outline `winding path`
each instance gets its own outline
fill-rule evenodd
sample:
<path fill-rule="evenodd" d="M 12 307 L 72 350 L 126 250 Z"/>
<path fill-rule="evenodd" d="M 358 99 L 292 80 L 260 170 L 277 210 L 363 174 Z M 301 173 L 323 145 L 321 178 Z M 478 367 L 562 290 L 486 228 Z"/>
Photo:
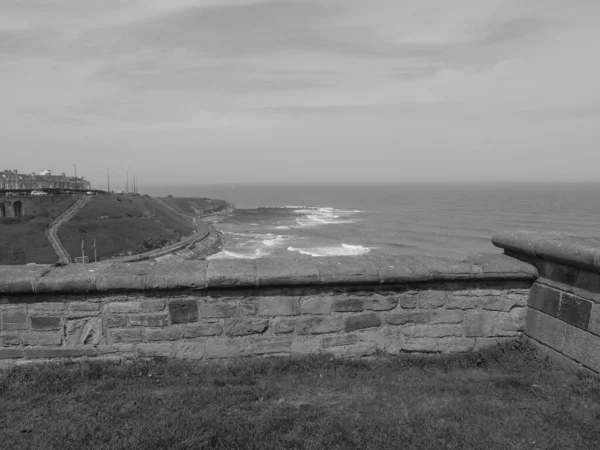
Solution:
<path fill-rule="evenodd" d="M 52 222 L 45 232 L 47 237 L 59 259 L 59 264 L 63 265 L 65 264 L 69 264 L 71 260 L 69 255 L 58 237 L 58 231 L 61 226 L 68 221 L 89 201 L 89 197 L 84 197 L 79 199 L 69 208 L 62 214 Z"/>

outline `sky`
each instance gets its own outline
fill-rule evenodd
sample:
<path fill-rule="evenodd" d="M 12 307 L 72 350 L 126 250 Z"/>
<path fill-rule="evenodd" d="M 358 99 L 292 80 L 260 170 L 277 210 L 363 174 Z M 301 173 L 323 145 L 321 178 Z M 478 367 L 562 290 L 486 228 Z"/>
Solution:
<path fill-rule="evenodd" d="M 108 166 L 113 184 L 124 183 L 126 169 L 143 184 L 281 182 L 530 181 L 598 180 L 600 129 L 600 2 L 594 0 L 217 0 L 1 0 L 0 9 L 0 168 L 28 173 L 44 169 L 72 174 L 75 170 L 103 189 Z"/>

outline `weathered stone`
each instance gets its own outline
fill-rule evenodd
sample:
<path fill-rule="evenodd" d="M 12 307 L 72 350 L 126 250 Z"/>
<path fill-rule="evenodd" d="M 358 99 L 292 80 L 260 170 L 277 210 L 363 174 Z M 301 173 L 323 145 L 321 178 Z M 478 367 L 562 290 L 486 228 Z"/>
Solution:
<path fill-rule="evenodd" d="M 325 284 L 335 284 L 380 283 L 379 272 L 366 258 L 358 257 L 345 257 L 341 256 L 334 258 L 325 258 L 319 259 L 317 258 L 313 261 L 318 268 L 320 283 Z"/>
<path fill-rule="evenodd" d="M 239 308 L 242 316 L 255 315 L 258 313 L 258 302 L 256 298 L 250 297 L 252 298 L 241 298 L 239 301 Z"/>
<path fill-rule="evenodd" d="M 260 258 L 256 260 L 257 282 L 259 286 L 305 286 L 319 283 L 319 273 L 317 267 L 309 260 Z"/>
<path fill-rule="evenodd" d="M 145 283 L 144 276 L 125 272 L 120 270 L 125 265 L 116 263 L 114 268 L 100 275 L 96 279 L 96 288 L 98 292 L 114 292 L 137 291 L 145 291 Z"/>
<path fill-rule="evenodd" d="M 347 332 L 353 331 L 355 330 L 368 328 L 377 327 L 381 325 L 381 319 L 374 313 L 366 313 L 347 317 L 345 320 L 344 330 Z"/>
<path fill-rule="evenodd" d="M 165 299 L 160 299 L 148 298 L 141 301 L 141 312 L 146 313 L 160 312 L 164 310 L 166 304 Z"/>
<path fill-rule="evenodd" d="M 139 301 L 128 301 L 126 302 L 118 302 L 108 303 L 105 308 L 106 312 L 113 314 L 128 314 L 140 312 L 141 306 Z"/>
<path fill-rule="evenodd" d="M 269 327 L 273 332 L 277 334 L 290 333 L 295 330 L 295 323 L 294 319 L 276 318 L 272 319 Z"/>
<path fill-rule="evenodd" d="M 23 356 L 23 350 L 19 349 L 0 348 L 0 360 L 9 359 L 15 359 L 22 358 Z"/>
<path fill-rule="evenodd" d="M 56 330 L 60 329 L 61 325 L 61 317 L 51 316 L 35 316 L 31 318 L 31 326 L 33 330 Z"/>
<path fill-rule="evenodd" d="M 172 324 L 178 324 L 194 322 L 198 321 L 198 307 L 196 299 L 182 299 L 180 300 L 171 301 L 168 306 Z"/>
<path fill-rule="evenodd" d="M 510 313 L 503 312 L 499 312 L 496 317 L 495 323 L 495 327 L 494 332 L 495 336 L 516 336 L 519 332 L 523 331 L 523 327 L 521 323 L 513 320 Z"/>
<path fill-rule="evenodd" d="M 268 327 L 269 319 L 241 318 L 234 318 L 230 319 L 225 319 L 224 324 L 225 334 L 229 336 L 241 336 L 253 334 L 259 334 L 265 332 Z"/>
<path fill-rule="evenodd" d="M 302 314 L 326 315 L 331 313 L 332 305 L 332 298 L 329 296 L 319 296 L 315 297 L 303 297 L 301 305 L 301 310 Z"/>
<path fill-rule="evenodd" d="M 237 312 L 237 304 L 233 302 L 224 302 L 217 300 L 211 301 L 205 301 L 200 304 L 200 316 L 203 318 L 219 318 L 234 317 Z"/>
<path fill-rule="evenodd" d="M 408 352 L 423 352 L 427 353 L 432 352 L 438 352 L 439 339 L 435 338 L 426 337 L 411 338 L 403 343 L 402 350 Z"/>
<path fill-rule="evenodd" d="M 185 341 L 176 344 L 175 356 L 176 358 L 185 359 L 199 360 L 204 358 L 206 354 L 206 342 L 189 341 Z"/>
<path fill-rule="evenodd" d="M 27 317 L 27 307 L 24 305 L 8 305 L 6 306 L 0 306 L 1 321 L 0 325 L 2 330 L 15 330 L 24 329 L 28 328 Z"/>
<path fill-rule="evenodd" d="M 592 302 L 582 298 L 566 293 L 562 293 L 558 314 L 558 318 L 570 324 L 587 331 L 592 307 Z"/>
<path fill-rule="evenodd" d="M 24 345 L 35 346 L 45 346 L 60 345 L 62 342 L 62 337 L 60 332 L 54 331 L 49 331 L 47 332 L 28 332 L 21 335 Z"/>
<path fill-rule="evenodd" d="M 526 335 L 562 353 L 565 342 L 566 323 L 544 313 L 538 311 L 532 308 L 528 308 L 525 330 Z"/>
<path fill-rule="evenodd" d="M 300 308 L 299 299 L 294 297 L 262 297 L 258 299 L 258 314 L 264 316 L 291 316 L 300 314 Z"/>
<path fill-rule="evenodd" d="M 565 284 L 569 286 L 573 286 L 577 277 L 578 268 L 567 266 L 546 260 L 540 260 L 538 265 L 540 273 L 540 277 L 545 278 L 560 283 Z"/>
<path fill-rule="evenodd" d="M 445 308 L 449 310 L 450 309 L 459 309 L 464 310 L 471 309 L 475 309 L 479 304 L 480 299 L 476 296 L 470 295 L 466 292 L 462 291 L 461 293 L 448 293 L 445 303 Z"/>
<path fill-rule="evenodd" d="M 100 314 L 101 303 L 92 302 L 72 302 L 68 304 L 68 311 L 67 316 L 70 318 L 85 317 L 92 316 L 96 316 Z"/>
<path fill-rule="evenodd" d="M 365 298 L 364 303 L 365 309 L 369 310 L 380 311 L 388 311 L 395 308 L 398 304 L 398 296 L 392 296 L 390 295 L 386 296 L 375 294 Z"/>
<path fill-rule="evenodd" d="M 467 312 L 465 320 L 465 337 L 490 337 L 495 335 L 495 323 L 498 313 L 496 312 L 487 311 L 483 312 Z"/>
<path fill-rule="evenodd" d="M 512 321 L 519 326 L 520 329 L 524 329 L 526 319 L 527 309 L 528 308 L 522 307 L 515 307 L 510 310 L 509 314 Z"/>
<path fill-rule="evenodd" d="M 399 283 L 424 281 L 429 280 L 431 275 L 429 268 L 412 256 L 400 256 L 386 263 L 379 265 L 379 274 L 381 283 Z"/>
<path fill-rule="evenodd" d="M 207 261 L 192 260 L 190 261 L 178 261 L 175 266 L 168 264 L 156 264 L 149 267 L 149 273 L 145 276 L 144 283 L 145 289 L 150 290 L 168 290 L 191 289 L 197 290 L 206 288 L 206 277 Z"/>
<path fill-rule="evenodd" d="M 355 297 L 337 296 L 333 298 L 332 306 L 332 310 L 338 312 L 357 312 L 365 310 L 364 297 Z"/>
<path fill-rule="evenodd" d="M 36 279 L 42 276 L 52 269 L 50 265 L 33 265 L 31 266 L 0 266 L 0 293 L 26 294 L 30 294 L 34 292 L 34 283 Z"/>
<path fill-rule="evenodd" d="M 54 358 L 73 358 L 86 356 L 87 357 L 93 357 L 97 355 L 96 349 L 86 348 L 25 348 L 25 357 L 28 359 L 36 359 L 45 358 L 49 359 Z"/>
<path fill-rule="evenodd" d="M 485 297 L 481 299 L 481 307 L 483 310 L 502 311 L 506 312 L 510 310 L 515 303 L 511 299 L 504 297 Z"/>
<path fill-rule="evenodd" d="M 110 315 L 106 317 L 106 324 L 107 328 L 125 328 L 127 325 L 127 316 L 123 315 Z"/>
<path fill-rule="evenodd" d="M 173 356 L 174 352 L 174 343 L 141 343 L 137 345 L 136 349 L 138 356 L 143 357 L 169 357 Z"/>
<path fill-rule="evenodd" d="M 168 328 L 145 328 L 145 334 L 147 341 L 171 341 L 180 339 L 181 335 L 180 329 L 172 327 Z"/>
<path fill-rule="evenodd" d="M 385 319 L 387 324 L 394 325 L 401 325 L 411 323 L 420 324 L 429 323 L 430 312 L 416 311 L 403 311 L 399 312 L 388 313 Z"/>
<path fill-rule="evenodd" d="M 577 288 L 591 293 L 596 294 L 600 293 L 600 274 L 582 270 L 580 270 L 577 275 L 574 285 Z"/>
<path fill-rule="evenodd" d="M 537 272 L 533 266 L 503 254 L 479 254 L 470 256 L 464 260 L 472 263 L 471 278 L 480 279 L 500 279 L 515 278 L 532 279 L 537 276 Z"/>
<path fill-rule="evenodd" d="M 596 334 L 596 335 L 600 335 L 600 304 L 596 303 L 592 306 L 592 310 L 590 316 L 590 320 L 588 328 L 589 331 Z"/>
<path fill-rule="evenodd" d="M 416 338 L 436 338 L 454 336 L 462 336 L 463 332 L 463 325 L 453 325 L 415 325 L 410 333 L 411 339 Z"/>
<path fill-rule="evenodd" d="M 110 329 L 109 333 L 110 343 L 127 343 L 142 342 L 142 328 L 134 328 L 132 329 Z"/>
<path fill-rule="evenodd" d="M 222 340 L 211 340 L 206 343 L 206 357 L 210 359 L 229 358 L 243 357 L 252 355 L 254 352 L 252 341 L 243 339 L 231 340 Z"/>
<path fill-rule="evenodd" d="M 156 314 L 152 315 L 134 315 L 129 317 L 129 325 L 132 326 L 155 327 L 163 327 L 168 325 L 168 316 L 164 314 Z"/>
<path fill-rule="evenodd" d="M 4 332 L 0 333 L 0 347 L 16 346 L 21 345 L 21 340 L 19 336 L 18 332 L 14 331 L 10 332 Z"/>
<path fill-rule="evenodd" d="M 476 341 L 474 338 L 452 337 L 447 337 L 439 340 L 438 345 L 438 350 L 441 352 L 447 353 L 468 352 L 472 351 L 475 345 Z"/>
<path fill-rule="evenodd" d="M 191 338 L 220 335 L 223 331 L 221 326 L 216 323 L 195 323 L 191 324 L 188 324 L 183 327 L 183 338 Z"/>
<path fill-rule="evenodd" d="M 86 345 L 98 345 L 102 340 L 103 333 L 102 332 L 102 320 L 98 317 L 93 318 L 67 321 L 65 329 L 66 333 L 65 343 L 69 346 Z"/>
<path fill-rule="evenodd" d="M 347 334 L 343 335 L 339 335 L 323 336 L 323 347 L 327 347 L 342 346 L 351 345 L 357 343 L 359 340 L 358 336 L 354 334 Z"/>
<path fill-rule="evenodd" d="M 254 261 L 232 260 L 218 260 L 209 260 L 207 272 L 207 287 L 225 287 L 256 286 L 256 269 Z"/>
<path fill-rule="evenodd" d="M 328 348 L 327 353 L 328 354 L 335 357 L 346 358 L 357 358 L 361 357 L 370 356 L 376 353 L 377 347 L 374 342 L 361 342 L 354 344 L 350 345 L 331 348 Z"/>
<path fill-rule="evenodd" d="M 418 304 L 419 308 L 424 309 L 433 309 L 438 308 L 444 306 L 445 300 L 445 291 L 428 290 L 419 292 L 418 297 Z"/>
<path fill-rule="evenodd" d="M 303 317 L 298 319 L 296 326 L 296 331 L 299 335 L 331 333 L 340 331 L 343 326 L 343 322 L 341 318 L 335 317 Z"/>
<path fill-rule="evenodd" d="M 416 308 L 417 304 L 418 295 L 418 291 L 407 291 L 409 292 L 402 293 L 399 297 L 399 304 L 402 309 L 412 309 Z"/>
<path fill-rule="evenodd" d="M 61 316 L 65 310 L 66 306 L 65 302 L 55 302 L 51 303 L 36 303 L 28 305 L 28 313 L 30 316 L 49 315 Z"/>
<path fill-rule="evenodd" d="M 600 337 L 594 335 L 581 329 L 566 324 L 565 337 L 565 344 L 562 352 L 567 356 L 592 369 L 597 372 L 600 372 L 600 352 L 597 350 L 600 349 Z"/>
<path fill-rule="evenodd" d="M 560 302 L 560 291 L 538 283 L 534 283 L 531 289 L 528 304 L 531 307 L 555 317 L 557 316 Z"/>
<path fill-rule="evenodd" d="M 291 351 L 292 342 L 292 338 L 287 336 L 273 336 L 275 337 L 262 338 L 264 337 L 256 338 L 252 338 L 252 343 L 253 353 L 257 355 L 266 354 L 270 354 L 277 353 L 275 354 L 284 353 L 289 354 Z"/>
<path fill-rule="evenodd" d="M 429 317 L 429 323 L 433 324 L 454 323 L 462 323 L 464 319 L 464 312 L 460 310 L 436 310 L 432 311 Z"/>
<path fill-rule="evenodd" d="M 291 350 L 292 354 L 296 355 L 305 354 L 318 354 L 322 352 L 322 336 L 297 336 L 293 339 Z"/>

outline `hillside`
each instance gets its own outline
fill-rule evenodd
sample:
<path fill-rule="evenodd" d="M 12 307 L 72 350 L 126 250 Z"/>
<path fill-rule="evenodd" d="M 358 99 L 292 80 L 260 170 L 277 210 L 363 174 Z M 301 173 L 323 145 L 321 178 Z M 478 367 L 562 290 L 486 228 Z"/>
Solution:
<path fill-rule="evenodd" d="M 215 199 L 203 198 L 190 198 L 168 197 L 163 198 L 158 199 L 166 203 L 179 212 L 187 215 L 198 216 L 209 214 L 225 210 L 226 209 L 233 209 L 233 205 L 227 201 Z"/>
<path fill-rule="evenodd" d="M 57 257 L 45 234 L 45 230 L 53 220 L 75 203 L 78 197 L 70 196 L 55 196 L 53 204 L 36 205 L 34 214 L 17 219 L 11 218 L 0 218 L 0 265 L 23 264 L 33 262 L 43 264 L 52 264 L 57 262 Z"/>
<path fill-rule="evenodd" d="M 196 229 L 190 217 L 177 213 L 159 200 L 143 196 L 123 195 L 102 195 L 93 197 L 72 219 L 60 228 L 58 235 L 67 251 L 72 257 L 81 255 L 81 241 L 84 240 L 86 254 L 93 258 L 93 240 L 96 239 L 97 258 L 102 259 L 147 251 L 177 242 L 183 237 L 191 235 Z"/>

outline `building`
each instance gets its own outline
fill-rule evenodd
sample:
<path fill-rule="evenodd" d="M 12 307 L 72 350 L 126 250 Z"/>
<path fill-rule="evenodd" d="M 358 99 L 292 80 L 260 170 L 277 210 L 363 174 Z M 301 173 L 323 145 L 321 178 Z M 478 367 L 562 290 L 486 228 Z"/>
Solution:
<path fill-rule="evenodd" d="M 15 170 L 5 170 L 0 172 L 0 190 L 29 190 L 52 189 L 79 190 L 88 191 L 91 187 L 91 183 L 82 177 L 72 177 L 66 176 L 64 172 L 60 175 L 52 175 L 51 170 L 45 170 L 37 174 L 33 173 L 29 174 L 20 174 Z"/>

